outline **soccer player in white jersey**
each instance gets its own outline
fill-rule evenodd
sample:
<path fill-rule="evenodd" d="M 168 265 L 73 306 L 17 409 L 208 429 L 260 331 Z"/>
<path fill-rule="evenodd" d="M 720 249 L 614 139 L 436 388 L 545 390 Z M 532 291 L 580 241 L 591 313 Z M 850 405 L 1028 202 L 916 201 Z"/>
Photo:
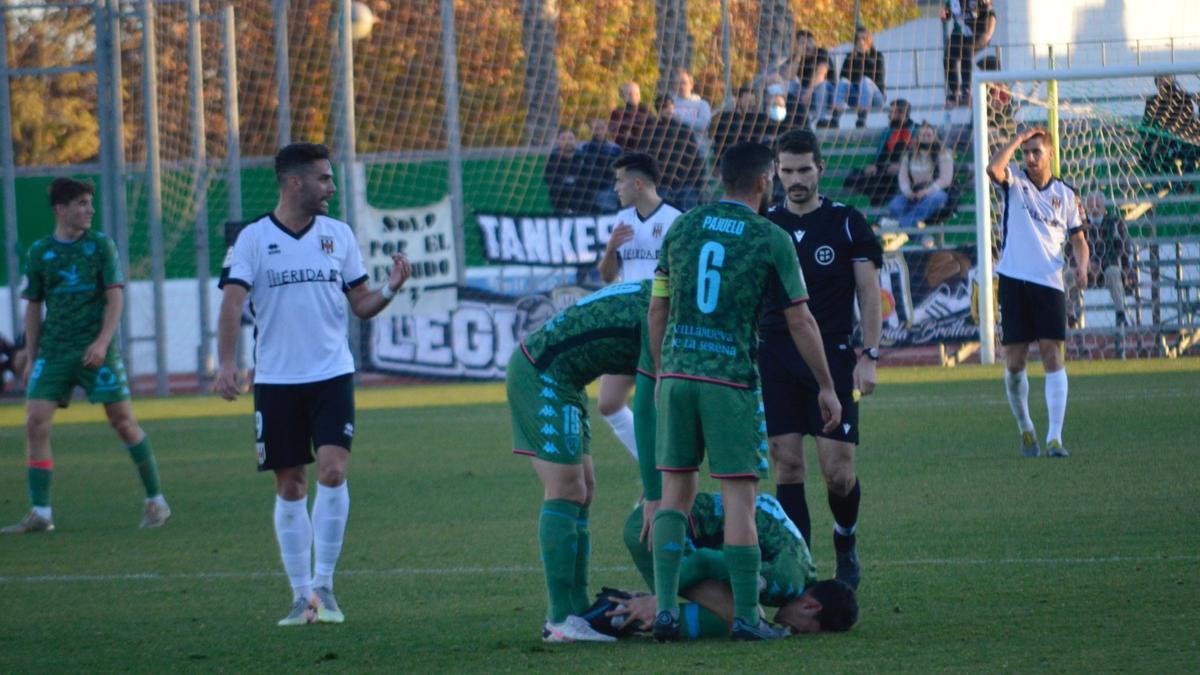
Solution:
<path fill-rule="evenodd" d="M 997 269 L 999 277 L 998 291 L 1002 322 L 1002 341 L 1006 362 L 1005 389 L 1021 435 L 1021 452 L 1028 458 L 1041 454 L 1028 408 L 1027 352 L 1031 343 L 1037 341 L 1045 372 L 1045 393 L 1050 421 L 1046 437 L 1048 457 L 1067 457 L 1061 438 L 1069 387 L 1063 361 L 1062 347 L 1066 330 L 1066 311 L 1063 279 L 1065 242 L 1069 239 L 1076 260 L 1088 260 L 1089 253 L 1076 191 L 1052 175 L 1050 168 L 1051 140 L 1047 130 L 1036 126 L 1021 133 L 992 157 L 986 172 L 1001 189 L 1003 202 L 1001 257 Z M 1086 286 L 1086 264 L 1074 270 L 1079 288 Z M 1023 166 L 1019 166 L 1011 159 L 1019 146 L 1023 156 Z"/>
<path fill-rule="evenodd" d="M 661 243 L 671 225 L 680 214 L 679 210 L 662 199 L 657 193 L 658 171 L 654 159 L 645 153 L 626 153 L 614 161 L 615 187 L 622 210 L 617 215 L 617 222 L 599 265 L 600 276 L 607 284 L 619 279 L 624 282 L 638 282 L 653 278 Z M 636 376 L 609 374 L 601 377 L 598 409 L 617 437 L 636 459 L 638 453 L 634 430 L 634 416 L 627 404 Z"/>
<path fill-rule="evenodd" d="M 282 148 L 274 159 L 280 194 L 275 210 L 248 225 L 240 234 L 227 259 L 218 329 L 219 372 L 213 389 L 227 400 L 234 401 L 242 389 L 235 360 L 242 309 L 248 294 L 254 311 L 257 337 L 254 382 L 256 448 L 258 468 L 275 472 L 276 497 L 274 523 L 282 561 L 294 593 L 291 611 L 278 625 L 301 625 L 314 622 L 339 623 L 345 620 L 332 592 L 332 577 L 341 550 L 349 508 L 346 468 L 354 430 L 353 359 L 348 347 L 346 301 L 355 315 L 364 320 L 380 313 L 411 274 L 409 260 L 397 254 L 385 286 L 371 291 L 361 253 L 350 226 L 327 215 L 329 202 L 335 191 L 328 149 L 322 145 L 299 143 Z M 308 487 L 306 465 L 312 463 L 315 447 L 319 481 L 310 517 L 307 507 Z"/>

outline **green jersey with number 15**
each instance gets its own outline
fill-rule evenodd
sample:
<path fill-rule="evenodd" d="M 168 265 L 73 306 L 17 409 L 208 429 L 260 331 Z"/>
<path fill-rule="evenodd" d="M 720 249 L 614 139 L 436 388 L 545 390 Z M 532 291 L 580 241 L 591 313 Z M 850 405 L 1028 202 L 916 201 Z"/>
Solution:
<path fill-rule="evenodd" d="M 769 287 L 776 284 L 792 305 L 807 301 L 807 293 L 793 245 L 786 232 L 740 202 L 724 201 L 691 210 L 677 219 L 663 240 L 656 274 L 669 280 L 670 311 L 663 345 L 660 377 L 690 379 L 743 388 L 757 387 L 756 355 L 758 319 Z"/>

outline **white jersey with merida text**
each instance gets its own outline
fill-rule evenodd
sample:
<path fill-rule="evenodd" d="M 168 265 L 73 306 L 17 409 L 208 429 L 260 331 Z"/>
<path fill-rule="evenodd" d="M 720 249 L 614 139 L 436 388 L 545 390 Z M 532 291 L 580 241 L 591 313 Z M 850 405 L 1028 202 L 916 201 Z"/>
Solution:
<path fill-rule="evenodd" d="M 1047 185 L 1039 190 L 1020 167 L 1013 163 L 1007 168 L 1006 181 L 1000 183 L 1002 206 L 1002 245 L 1000 261 L 995 271 L 1007 277 L 1063 290 L 1064 246 L 1068 238 L 1083 227 L 1080 209 L 1075 190 L 1053 176 Z"/>
<path fill-rule="evenodd" d="M 286 229 L 271 213 L 247 225 L 239 235 L 227 261 L 228 273 L 220 284 L 233 283 L 249 288 L 256 329 L 255 384 L 290 384 L 315 382 L 354 372 L 354 365 L 347 338 L 347 290 L 367 281 L 368 276 L 353 232 L 346 223 L 319 215 L 299 234 Z"/>
<path fill-rule="evenodd" d="M 663 238 L 675 220 L 682 213 L 676 208 L 663 200 L 655 210 L 644 219 L 639 216 L 636 207 L 629 207 L 620 211 L 617 215 L 616 226 L 624 224 L 632 226 L 634 230 L 633 238 L 623 244 L 617 251 L 621 262 L 621 277 L 623 282 L 637 282 L 653 278 Z"/>

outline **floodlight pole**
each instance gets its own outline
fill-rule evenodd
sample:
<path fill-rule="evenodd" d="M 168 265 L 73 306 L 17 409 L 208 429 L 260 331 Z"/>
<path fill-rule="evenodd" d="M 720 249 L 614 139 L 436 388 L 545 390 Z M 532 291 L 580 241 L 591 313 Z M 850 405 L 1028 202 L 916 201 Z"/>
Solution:
<path fill-rule="evenodd" d="M 8 1 L 4 0 L 0 5 L 0 68 L 0 167 L 3 171 L 3 195 L 4 207 L 5 257 L 13 336 L 21 329 L 21 313 L 19 309 L 19 289 L 20 277 L 17 244 L 19 238 L 16 207 L 15 166 L 11 125 L 10 82 L 8 58 L 7 12 Z"/>
<path fill-rule="evenodd" d="M 152 270 L 152 284 L 154 316 L 154 333 L 152 337 L 155 347 L 156 379 L 156 393 L 161 396 L 169 393 L 166 335 L 165 280 L 165 259 L 162 223 L 161 170 L 158 106 L 156 30 L 155 9 L 151 0 L 144 0 L 141 5 L 143 37 L 143 87 L 146 146 L 147 211 Z"/>
<path fill-rule="evenodd" d="M 210 326 L 211 316 L 209 304 L 210 289 L 208 207 L 207 203 L 208 175 L 204 110 L 202 49 L 200 31 L 200 0 L 189 0 L 187 11 L 188 28 L 189 100 L 191 110 L 193 198 L 196 204 L 194 226 L 194 233 L 198 296 L 199 345 L 197 355 L 197 384 L 200 391 L 206 391 L 211 358 L 210 338 L 212 334 Z"/>

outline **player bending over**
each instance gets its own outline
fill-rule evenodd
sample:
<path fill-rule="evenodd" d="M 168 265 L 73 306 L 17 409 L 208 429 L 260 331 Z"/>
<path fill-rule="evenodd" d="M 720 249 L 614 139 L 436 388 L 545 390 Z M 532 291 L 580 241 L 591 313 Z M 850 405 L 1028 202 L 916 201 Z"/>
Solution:
<path fill-rule="evenodd" d="M 508 362 L 506 373 L 507 396 L 511 412 L 514 453 L 529 456 L 544 490 L 540 513 L 538 537 L 550 603 L 542 639 L 548 642 L 613 641 L 612 637 L 596 632 L 579 615 L 590 605 L 588 583 L 590 552 L 589 509 L 596 484 L 589 448 L 591 436 L 585 387 L 603 374 L 631 374 L 649 372 L 650 365 L 645 322 L 651 282 L 615 284 L 584 298 L 550 318 L 542 327 L 525 337 Z M 652 380 L 641 375 L 633 410 L 638 430 L 653 429 Z"/>

